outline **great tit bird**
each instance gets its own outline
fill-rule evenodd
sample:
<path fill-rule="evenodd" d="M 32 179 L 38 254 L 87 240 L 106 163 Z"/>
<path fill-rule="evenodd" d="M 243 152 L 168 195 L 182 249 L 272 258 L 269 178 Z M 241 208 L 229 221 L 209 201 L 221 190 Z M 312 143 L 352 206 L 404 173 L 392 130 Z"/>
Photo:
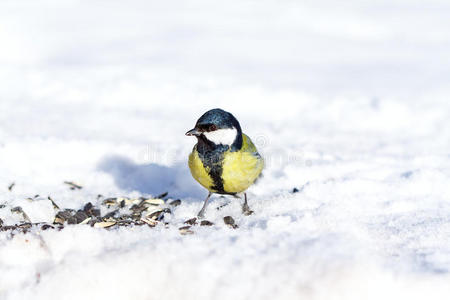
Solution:
<path fill-rule="evenodd" d="M 189 166 L 192 176 L 204 187 L 209 191 L 202 208 L 198 214 L 199 219 L 204 217 L 205 210 L 209 199 L 213 193 L 231 195 L 236 196 L 241 193 L 244 193 L 243 213 L 247 215 L 252 213 L 247 202 L 247 196 L 245 192 L 255 181 L 260 175 L 264 166 L 264 161 L 249 137 L 242 132 L 239 122 L 232 114 L 221 109 L 212 109 L 203 114 L 198 120 L 194 128 L 185 134 L 189 136 L 195 136 L 198 141 L 189 157 Z"/>

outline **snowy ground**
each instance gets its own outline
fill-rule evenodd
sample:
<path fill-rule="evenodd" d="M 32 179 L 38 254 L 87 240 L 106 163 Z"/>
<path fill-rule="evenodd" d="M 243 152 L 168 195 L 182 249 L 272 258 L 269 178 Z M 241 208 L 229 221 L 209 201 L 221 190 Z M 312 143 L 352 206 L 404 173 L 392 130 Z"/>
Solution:
<path fill-rule="evenodd" d="M 170 198 L 183 200 L 169 218 L 170 226 L 141 227 L 104 230 L 81 225 L 11 236 L 9 232 L 0 232 L 0 299 L 10 299 L 242 299 L 447 299 L 450 291 L 450 150 L 450 85 L 450 4 L 446 1 L 326 1 L 138 1 L 49 1 L 1 0 L 0 5 L 0 202 L 6 206 L 0 212 L 5 225 L 17 222 L 9 208 L 30 205 L 26 197 L 50 195 L 60 206 L 78 209 L 89 200 L 96 204 L 97 195 L 134 197 L 156 195 L 168 190 Z M 268 161 L 263 179 L 248 192 L 254 216 L 241 216 L 239 200 L 214 197 L 205 216 L 216 225 L 210 227 L 193 227 L 194 235 L 182 236 L 177 229 L 198 212 L 206 193 L 190 176 L 186 159 L 195 141 L 183 135 L 203 112 L 216 106 L 231 111 Z M 33 214 L 42 219 L 50 218 L 47 206 L 35 204 Z M 223 223 L 223 216 L 232 216 L 240 228 L 232 230 Z M 83 190 L 71 191 L 63 182 L 67 179 L 82 184 Z M 214 208 L 229 202 L 221 211 Z"/>

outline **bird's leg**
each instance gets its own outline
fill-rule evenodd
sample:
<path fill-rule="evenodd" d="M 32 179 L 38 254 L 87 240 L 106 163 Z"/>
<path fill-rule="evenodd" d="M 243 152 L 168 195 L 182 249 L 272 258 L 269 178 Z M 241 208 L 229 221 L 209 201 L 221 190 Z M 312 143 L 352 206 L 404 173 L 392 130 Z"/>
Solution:
<path fill-rule="evenodd" d="M 247 196 L 245 192 L 244 194 L 244 203 L 242 207 L 243 214 L 248 216 L 249 215 L 253 214 L 253 211 L 249 208 L 247 200 Z"/>
<path fill-rule="evenodd" d="M 203 207 L 202 208 L 199 212 L 197 216 L 198 216 L 199 219 L 204 218 L 204 214 L 207 206 L 208 201 L 212 194 L 210 191 L 207 197 L 204 201 Z"/>

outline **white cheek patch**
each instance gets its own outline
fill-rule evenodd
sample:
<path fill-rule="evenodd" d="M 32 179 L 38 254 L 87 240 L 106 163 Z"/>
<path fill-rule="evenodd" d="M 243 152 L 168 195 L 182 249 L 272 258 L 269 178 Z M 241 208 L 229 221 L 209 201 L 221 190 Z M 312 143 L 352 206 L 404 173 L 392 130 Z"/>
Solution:
<path fill-rule="evenodd" d="M 228 146 L 232 145 L 236 138 L 237 134 L 237 129 L 233 127 L 234 128 L 220 129 L 209 132 L 205 132 L 203 133 L 206 138 L 210 141 L 217 145 L 221 144 L 224 145 L 228 145 Z"/>

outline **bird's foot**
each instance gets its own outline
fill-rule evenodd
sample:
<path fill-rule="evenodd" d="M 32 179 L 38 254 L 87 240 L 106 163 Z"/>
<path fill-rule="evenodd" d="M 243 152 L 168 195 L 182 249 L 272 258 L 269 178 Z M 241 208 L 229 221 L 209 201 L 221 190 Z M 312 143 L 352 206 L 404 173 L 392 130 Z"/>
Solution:
<path fill-rule="evenodd" d="M 248 216 L 254 213 L 255 212 L 251 210 L 248 205 L 244 204 L 242 208 L 242 211 L 244 215 Z"/>

